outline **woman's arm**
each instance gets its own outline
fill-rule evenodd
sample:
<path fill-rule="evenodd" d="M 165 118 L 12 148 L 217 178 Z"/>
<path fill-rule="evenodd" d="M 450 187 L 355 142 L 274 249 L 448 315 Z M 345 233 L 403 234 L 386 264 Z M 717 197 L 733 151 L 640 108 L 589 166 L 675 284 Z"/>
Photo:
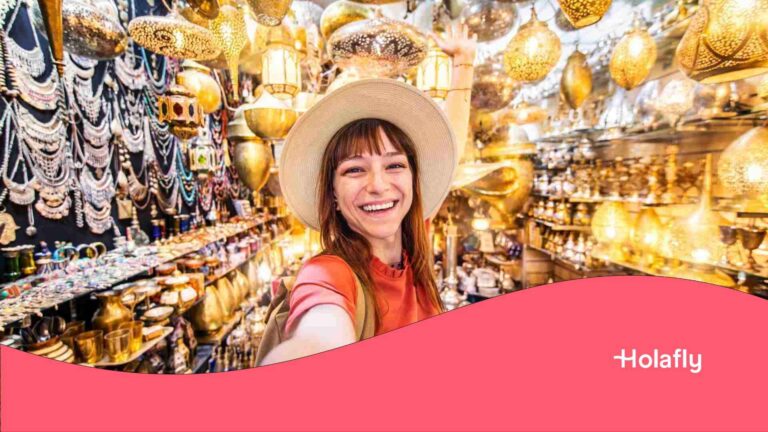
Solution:
<path fill-rule="evenodd" d="M 452 26 L 447 30 L 445 38 L 435 37 L 439 47 L 453 59 L 452 79 L 451 88 L 446 99 L 445 110 L 457 139 L 458 149 L 457 162 L 463 157 L 469 131 L 471 89 L 473 84 L 474 64 L 477 42 L 476 34 L 470 37 L 468 28 L 466 24 L 460 23 Z"/>
<path fill-rule="evenodd" d="M 296 325 L 295 329 L 289 339 L 276 347 L 266 356 L 260 365 L 267 365 L 291 360 L 315 354 L 340 347 L 356 341 L 354 325 L 347 312 L 340 306 L 328 304 L 322 304 L 313 307 L 303 314 Z"/>

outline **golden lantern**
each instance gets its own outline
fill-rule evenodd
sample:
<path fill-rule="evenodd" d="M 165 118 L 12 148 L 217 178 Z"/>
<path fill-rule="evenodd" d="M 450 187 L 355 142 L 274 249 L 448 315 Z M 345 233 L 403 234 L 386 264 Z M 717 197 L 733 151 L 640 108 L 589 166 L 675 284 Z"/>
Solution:
<path fill-rule="evenodd" d="M 247 2 L 258 23 L 267 26 L 279 26 L 285 16 L 288 12 L 290 8 L 292 0 L 247 0 Z"/>
<path fill-rule="evenodd" d="M 516 95 L 519 88 L 519 84 L 505 72 L 500 64 L 490 61 L 475 68 L 472 88 L 471 101 L 471 105 L 475 110 L 492 112 L 497 111 L 509 105 Z"/>
<path fill-rule="evenodd" d="M 425 92 L 431 97 L 438 99 L 445 99 L 450 89 L 451 79 L 452 59 L 437 46 L 433 39 L 429 39 L 427 55 L 417 68 L 416 87 Z"/>
<path fill-rule="evenodd" d="M 203 115 L 194 94 L 181 85 L 173 84 L 167 93 L 158 97 L 157 101 L 158 107 L 158 121 L 169 125 L 171 133 L 183 140 L 187 140 L 198 135 L 198 129 L 203 123 Z"/>
<path fill-rule="evenodd" d="M 720 260 L 724 251 L 724 246 L 720 239 L 720 226 L 728 224 L 718 213 L 712 210 L 711 201 L 712 177 L 711 173 L 712 155 L 708 154 L 706 158 L 704 176 L 704 182 L 700 201 L 695 211 L 684 220 L 672 233 L 672 250 L 685 261 L 696 264 L 715 264 Z"/>
<path fill-rule="evenodd" d="M 174 10 L 166 16 L 143 16 L 135 18 L 128 24 L 128 32 L 133 41 L 153 52 L 169 57 L 182 59 L 209 60 L 216 58 L 221 51 L 211 31 L 199 25 L 194 24 L 186 20 Z"/>
<path fill-rule="evenodd" d="M 740 80 L 768 72 L 768 0 L 704 0 L 700 8 L 691 20 L 686 32 L 677 48 L 676 59 L 683 72 L 691 78 L 706 84 Z"/>
<path fill-rule="evenodd" d="M 262 71 L 261 78 L 264 89 L 279 98 L 291 98 L 301 91 L 301 71 L 299 53 L 294 47 L 293 40 L 287 30 L 281 27 L 271 27 L 268 32 L 266 49 L 262 57 Z"/>
<path fill-rule="evenodd" d="M 217 18 L 210 22 L 210 27 L 215 37 L 217 45 L 221 47 L 224 56 L 227 62 L 228 67 L 233 86 L 235 101 L 239 100 L 239 77 L 238 62 L 241 52 L 248 42 L 244 14 L 242 9 L 232 5 L 226 4 L 221 6 Z"/>
<path fill-rule="evenodd" d="M 592 218 L 591 225 L 592 233 L 602 246 L 596 254 L 598 258 L 616 261 L 623 261 L 625 257 L 622 247 L 629 237 L 632 224 L 631 217 L 623 202 L 604 202 L 597 209 Z"/>
<path fill-rule="evenodd" d="M 325 8 L 322 14 L 320 22 L 320 31 L 323 39 L 328 40 L 335 31 L 345 25 L 356 21 L 369 19 L 374 17 L 375 11 L 371 7 L 358 3 L 347 0 L 339 0 L 333 2 Z"/>
<path fill-rule="evenodd" d="M 678 119 L 693 107 L 694 103 L 696 82 L 688 79 L 675 79 L 666 84 L 658 98 L 658 100 L 655 104 L 656 109 L 670 118 L 670 123 L 674 125 Z"/>
<path fill-rule="evenodd" d="M 188 151 L 189 159 L 189 170 L 196 173 L 199 180 L 203 181 L 208 179 L 210 173 L 215 171 L 217 163 L 216 149 L 210 136 L 210 133 L 207 127 L 199 128 L 199 135 L 192 141 Z"/>
<path fill-rule="evenodd" d="M 657 255 L 661 244 L 662 238 L 663 227 L 659 218 L 656 212 L 653 208 L 646 208 L 641 211 L 636 220 L 632 230 L 631 241 L 633 249 L 642 254 L 642 265 L 653 266 L 657 263 Z"/>
<path fill-rule="evenodd" d="M 504 56 L 504 64 L 506 72 L 515 80 L 523 82 L 534 82 L 543 79 L 556 65 L 560 58 L 561 52 L 561 42 L 557 35 L 549 29 L 546 23 L 539 21 L 534 8 L 532 10 L 531 19 L 520 28 L 519 32 L 515 35 L 506 48 Z"/>
<path fill-rule="evenodd" d="M 592 90 L 592 73 L 587 62 L 587 57 L 576 48 L 569 58 L 563 71 L 561 81 L 561 91 L 566 101 L 571 108 L 578 109 L 586 100 L 589 96 Z"/>
<path fill-rule="evenodd" d="M 721 182 L 728 192 L 749 198 L 743 211 L 757 211 L 764 212 L 768 204 L 768 128 L 758 127 L 752 129 L 740 137 L 726 148 L 721 155 L 718 164 L 718 176 Z"/>
<path fill-rule="evenodd" d="M 270 145 L 260 138 L 250 130 L 245 119 L 245 109 L 241 108 L 237 110 L 233 119 L 228 126 L 228 140 L 233 145 L 234 163 L 240 179 L 246 186 L 254 192 L 259 191 L 267 183 L 272 165 L 272 151 Z"/>
<path fill-rule="evenodd" d="M 210 69 L 191 60 L 185 60 L 182 64 L 182 70 L 176 75 L 176 82 L 181 85 L 194 94 L 204 114 L 209 114 L 219 110 L 222 103 L 221 90 L 216 80 L 210 74 Z"/>
<path fill-rule="evenodd" d="M 601 20 L 610 7 L 612 0 L 558 0 L 560 7 L 570 23 L 576 28 L 582 28 L 596 23 Z"/>
<path fill-rule="evenodd" d="M 297 119 L 298 115 L 286 102 L 276 98 L 266 91 L 263 91 L 258 99 L 253 103 L 245 105 L 242 108 L 248 127 L 259 137 L 266 140 L 275 140 L 284 138 L 288 133 Z"/>
<path fill-rule="evenodd" d="M 623 37 L 616 46 L 612 55 L 609 67 L 610 75 L 617 84 L 626 90 L 630 90 L 640 85 L 648 76 L 656 61 L 657 55 L 657 48 L 655 42 L 646 29 L 641 26 L 639 19 L 636 19 L 632 28 Z"/>

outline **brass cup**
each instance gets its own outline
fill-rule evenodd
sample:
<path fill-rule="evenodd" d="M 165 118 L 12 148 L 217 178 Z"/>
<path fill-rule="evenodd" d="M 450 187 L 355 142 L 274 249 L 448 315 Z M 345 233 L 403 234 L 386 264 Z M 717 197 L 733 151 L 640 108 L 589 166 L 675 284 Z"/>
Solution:
<path fill-rule="evenodd" d="M 120 324 L 119 329 L 126 329 L 130 331 L 130 339 L 129 348 L 131 355 L 141 349 L 143 341 L 143 321 L 132 321 Z"/>
<path fill-rule="evenodd" d="M 69 323 L 68 323 L 64 332 L 61 336 L 61 341 L 69 347 L 70 347 L 74 352 L 76 348 L 74 338 L 81 333 L 85 331 L 85 321 L 74 321 Z"/>
<path fill-rule="evenodd" d="M 128 359 L 130 354 L 131 332 L 129 329 L 121 329 L 115 330 L 105 335 L 104 342 L 107 354 L 112 362 L 122 362 Z"/>
<path fill-rule="evenodd" d="M 93 330 L 81 333 L 75 337 L 75 344 L 79 355 L 81 359 L 90 364 L 96 363 L 102 359 L 103 355 L 103 331 L 99 330 Z"/>

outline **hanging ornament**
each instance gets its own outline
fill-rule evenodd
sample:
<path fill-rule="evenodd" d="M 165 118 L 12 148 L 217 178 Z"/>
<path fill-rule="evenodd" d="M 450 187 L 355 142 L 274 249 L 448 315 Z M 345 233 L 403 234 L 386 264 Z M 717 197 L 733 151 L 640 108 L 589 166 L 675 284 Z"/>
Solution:
<path fill-rule="evenodd" d="M 566 101 L 571 108 L 578 109 L 588 98 L 592 90 L 592 73 L 587 62 L 587 57 L 576 48 L 569 58 L 563 71 L 561 81 L 561 91 Z"/>
<path fill-rule="evenodd" d="M 631 29 L 626 33 L 616 46 L 612 55 L 609 67 L 611 76 L 618 85 L 627 90 L 631 90 L 641 84 L 648 76 L 656 61 L 657 55 L 657 48 L 654 40 L 642 25 L 639 18 L 636 18 Z"/>
<path fill-rule="evenodd" d="M 272 26 L 272 27 L 280 25 L 290 8 L 292 0 L 247 0 L 248 5 L 254 16 L 259 23 L 266 26 Z"/>
<path fill-rule="evenodd" d="M 517 82 L 506 73 L 498 62 L 492 61 L 475 67 L 471 98 L 471 105 L 473 109 L 493 112 L 501 109 L 507 106 L 513 99 L 517 93 L 519 86 Z"/>
<path fill-rule="evenodd" d="M 177 84 L 181 85 L 194 94 L 204 114 L 210 114 L 219 110 L 222 103 L 221 90 L 217 82 L 210 74 L 210 69 L 191 60 L 185 60 L 182 64 L 182 70 L 177 74 L 176 79 Z"/>
<path fill-rule="evenodd" d="M 183 140 L 188 140 L 198 134 L 198 128 L 203 124 L 203 116 L 194 94 L 181 85 L 173 84 L 167 93 L 158 97 L 158 121 L 169 124 L 171 133 Z"/>
<path fill-rule="evenodd" d="M 768 19 L 768 0 L 705 0 L 691 21 L 676 51 L 676 59 L 683 72 L 692 79 L 706 84 L 740 80 L 768 72 L 768 27 L 765 23 Z"/>
<path fill-rule="evenodd" d="M 375 14 L 375 10 L 368 6 L 347 0 L 339 0 L 332 3 L 325 8 L 322 14 L 320 22 L 320 31 L 323 39 L 328 40 L 335 31 L 349 23 L 373 18 Z"/>
<path fill-rule="evenodd" d="M 216 58 L 221 51 L 220 45 L 216 41 L 212 32 L 203 27 L 185 20 L 174 10 L 166 16 L 144 16 L 133 19 L 128 26 L 129 35 L 135 42 L 149 50 L 168 57 L 183 59 L 204 60 L 210 60 Z"/>
<path fill-rule="evenodd" d="M 292 38 L 285 27 L 268 27 L 267 45 L 262 57 L 262 63 L 261 78 L 264 89 L 276 97 L 286 99 L 294 97 L 301 89 L 301 67 L 299 53 L 294 47 Z"/>
<path fill-rule="evenodd" d="M 416 87 L 426 93 L 431 97 L 442 100 L 446 98 L 451 84 L 452 60 L 450 56 L 443 52 L 433 39 L 429 39 L 429 46 L 426 58 L 420 64 L 417 70 Z"/>
<path fill-rule="evenodd" d="M 53 58 L 53 62 L 56 67 L 60 77 L 64 78 L 64 66 L 65 68 L 64 58 L 63 7 L 63 0 L 39 0 L 38 2 L 43 18 Z"/>
<path fill-rule="evenodd" d="M 242 110 L 248 126 L 256 135 L 265 140 L 275 140 L 284 138 L 288 133 L 298 117 L 296 112 L 284 101 L 276 98 L 266 91 L 262 91 L 260 97 L 252 104 L 243 105 Z"/>
<path fill-rule="evenodd" d="M 509 33 L 514 26 L 518 15 L 517 7 L 514 1 L 504 0 L 470 0 L 462 11 L 461 16 L 468 27 L 471 34 L 476 34 L 479 42 L 487 42 L 501 37 Z"/>
<path fill-rule="evenodd" d="M 561 52 L 561 42 L 557 35 L 549 29 L 545 22 L 539 21 L 535 9 L 532 9 L 530 20 L 521 27 L 519 31 L 509 43 L 504 53 L 504 65 L 507 72 L 515 81 L 528 82 L 535 82 L 544 78 L 556 65 L 560 58 Z"/>
<path fill-rule="evenodd" d="M 239 101 L 239 77 L 238 62 L 241 53 L 247 42 L 246 28 L 243 10 L 241 8 L 228 4 L 220 6 L 219 15 L 210 23 L 210 27 L 215 37 L 216 44 L 220 47 L 226 59 L 233 87 L 235 101 Z"/>
<path fill-rule="evenodd" d="M 263 188 L 269 178 L 272 161 L 272 151 L 270 145 L 251 131 L 246 122 L 244 114 L 245 110 L 241 108 L 236 112 L 232 122 L 228 126 L 228 141 L 234 145 L 234 164 L 240 179 L 251 191 L 256 192 Z"/>
<path fill-rule="evenodd" d="M 600 21 L 611 6 L 611 0 L 557 0 L 561 8 L 570 23 L 577 29 L 589 26 Z"/>
<path fill-rule="evenodd" d="M 190 170 L 197 174 L 198 180 L 203 181 L 209 178 L 210 173 L 214 171 L 217 165 L 216 150 L 210 136 L 210 132 L 207 127 L 198 128 L 199 134 L 192 142 L 188 150 L 189 158 Z"/>
<path fill-rule="evenodd" d="M 671 125 L 675 125 L 680 118 L 693 107 L 695 95 L 696 82 L 685 78 L 683 79 L 675 79 L 666 84 L 658 98 L 655 106 L 658 111 L 667 116 Z"/>
<path fill-rule="evenodd" d="M 16 240 L 16 231 L 19 228 L 16 224 L 12 216 L 3 210 L 4 211 L 0 211 L 0 244 L 4 245 L 8 245 Z"/>

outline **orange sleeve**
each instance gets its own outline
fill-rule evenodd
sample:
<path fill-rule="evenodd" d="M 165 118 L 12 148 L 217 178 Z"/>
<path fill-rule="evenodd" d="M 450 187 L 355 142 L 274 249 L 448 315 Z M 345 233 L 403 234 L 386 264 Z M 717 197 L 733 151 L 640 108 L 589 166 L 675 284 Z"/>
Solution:
<path fill-rule="evenodd" d="M 303 314 L 313 307 L 322 304 L 336 305 L 343 308 L 354 322 L 357 291 L 354 274 L 349 266 L 339 257 L 327 255 L 322 255 L 310 259 L 302 268 L 298 274 L 289 300 L 290 310 L 285 330 L 289 334 L 294 330 L 296 325 Z"/>

